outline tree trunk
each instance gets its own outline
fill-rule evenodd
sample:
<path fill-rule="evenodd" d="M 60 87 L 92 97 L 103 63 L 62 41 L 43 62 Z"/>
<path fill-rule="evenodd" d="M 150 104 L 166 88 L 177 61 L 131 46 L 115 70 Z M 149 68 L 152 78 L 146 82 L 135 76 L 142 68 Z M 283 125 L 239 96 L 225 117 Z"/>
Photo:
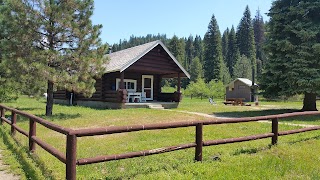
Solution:
<path fill-rule="evenodd" d="M 302 111 L 317 111 L 316 104 L 316 94 L 314 93 L 305 93 L 305 97 L 304 98 Z"/>
<path fill-rule="evenodd" d="M 48 80 L 47 95 L 46 111 L 46 116 L 52 116 L 53 102 L 53 83 L 49 81 Z"/>

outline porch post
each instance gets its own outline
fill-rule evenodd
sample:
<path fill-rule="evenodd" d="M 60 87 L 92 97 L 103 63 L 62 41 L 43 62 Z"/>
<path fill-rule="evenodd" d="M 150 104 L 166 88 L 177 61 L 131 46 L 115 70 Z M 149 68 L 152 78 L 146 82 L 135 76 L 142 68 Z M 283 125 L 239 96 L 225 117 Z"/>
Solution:
<path fill-rule="evenodd" d="M 120 89 L 125 89 L 124 84 L 124 72 L 121 72 L 120 75 L 120 79 L 121 77 L 120 82 Z"/>
<path fill-rule="evenodd" d="M 180 93 L 181 87 L 181 80 L 180 73 L 178 73 L 178 78 L 177 91 L 178 92 Z"/>

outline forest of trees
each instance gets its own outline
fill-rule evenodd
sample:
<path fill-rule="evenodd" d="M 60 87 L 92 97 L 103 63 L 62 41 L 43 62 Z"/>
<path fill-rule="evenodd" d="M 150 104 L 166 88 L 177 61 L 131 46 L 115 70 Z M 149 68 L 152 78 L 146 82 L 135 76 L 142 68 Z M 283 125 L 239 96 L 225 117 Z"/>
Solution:
<path fill-rule="evenodd" d="M 156 40 L 161 40 L 168 48 L 177 59 L 191 75 L 191 79 L 182 81 L 182 87 L 185 89 L 190 82 L 195 82 L 199 79 L 204 79 L 205 83 L 209 83 L 211 80 L 224 82 L 222 84 L 227 84 L 235 78 L 243 77 L 244 78 L 252 79 L 252 73 L 254 68 L 256 81 L 259 81 L 263 67 L 266 61 L 266 57 L 262 47 L 265 40 L 266 29 L 266 25 L 259 10 L 256 13 L 255 17 L 251 19 L 251 14 L 248 6 L 247 6 L 237 28 L 232 27 L 227 29 L 221 33 L 214 15 L 212 17 L 209 23 L 207 32 L 203 36 L 199 35 L 191 35 L 188 37 L 178 37 L 175 35 L 169 39 L 166 34 L 149 35 L 137 37 L 133 35 L 127 40 L 121 40 L 117 43 L 110 45 L 113 52 L 121 50 Z M 175 81 L 168 81 L 166 85 L 175 86 Z"/>

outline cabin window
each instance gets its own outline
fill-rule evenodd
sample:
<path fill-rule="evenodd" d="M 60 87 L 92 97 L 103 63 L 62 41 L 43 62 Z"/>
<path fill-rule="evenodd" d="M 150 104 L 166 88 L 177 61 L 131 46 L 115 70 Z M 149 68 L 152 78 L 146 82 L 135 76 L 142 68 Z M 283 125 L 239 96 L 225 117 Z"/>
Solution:
<path fill-rule="evenodd" d="M 124 86 L 127 91 L 132 92 L 136 92 L 137 86 L 137 80 L 129 79 L 124 79 Z M 117 78 L 116 81 L 116 89 L 119 89 L 120 87 L 120 83 L 121 79 Z"/>

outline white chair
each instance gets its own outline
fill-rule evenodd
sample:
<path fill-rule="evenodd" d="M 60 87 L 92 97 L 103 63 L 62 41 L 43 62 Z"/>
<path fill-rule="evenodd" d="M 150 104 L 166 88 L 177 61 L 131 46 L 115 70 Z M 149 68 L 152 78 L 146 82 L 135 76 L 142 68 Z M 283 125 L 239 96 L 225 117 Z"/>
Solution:
<path fill-rule="evenodd" d="M 141 102 L 146 102 L 146 92 L 142 92 L 141 95 Z"/>
<path fill-rule="evenodd" d="M 209 101 L 211 105 L 216 105 L 216 101 L 215 103 L 214 100 L 211 98 L 209 98 Z"/>

